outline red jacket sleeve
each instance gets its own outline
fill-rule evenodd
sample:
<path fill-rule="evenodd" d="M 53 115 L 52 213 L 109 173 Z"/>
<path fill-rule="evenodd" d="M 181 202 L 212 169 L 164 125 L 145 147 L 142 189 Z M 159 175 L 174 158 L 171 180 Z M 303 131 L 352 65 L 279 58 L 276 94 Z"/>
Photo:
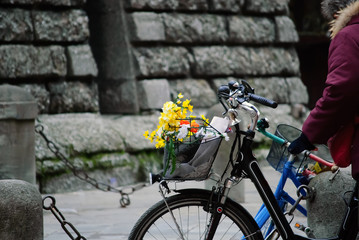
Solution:
<path fill-rule="evenodd" d="M 328 73 L 326 81 L 326 86 L 321 97 L 317 102 L 315 107 L 305 121 L 302 129 L 304 133 L 312 143 L 326 144 L 329 138 L 335 134 L 340 127 L 354 118 L 358 111 L 359 93 L 359 39 L 354 39 L 350 31 L 340 31 L 332 41 L 329 48 L 328 65 Z"/>

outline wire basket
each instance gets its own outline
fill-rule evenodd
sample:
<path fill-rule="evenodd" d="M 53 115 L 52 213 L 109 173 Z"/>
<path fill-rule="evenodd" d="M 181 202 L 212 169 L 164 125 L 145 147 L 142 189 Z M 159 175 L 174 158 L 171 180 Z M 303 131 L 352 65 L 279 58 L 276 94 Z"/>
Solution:
<path fill-rule="evenodd" d="M 285 146 L 273 141 L 269 152 L 267 156 L 267 160 L 270 165 L 279 172 L 283 171 L 284 166 L 288 159 L 290 154 Z M 283 124 L 279 124 L 275 132 L 275 135 L 286 140 L 286 141 L 291 142 L 300 136 L 301 130 L 289 125 Z M 297 169 L 301 167 L 306 166 L 309 164 L 315 164 L 316 162 L 304 156 L 304 154 L 300 154 L 296 156 L 295 162 L 293 166 Z M 332 158 L 329 151 L 328 147 L 324 145 L 316 145 L 318 150 L 314 154 L 330 162 L 333 162 Z"/>
<path fill-rule="evenodd" d="M 188 180 L 204 180 L 208 178 L 212 166 L 222 140 L 222 133 L 209 124 L 207 123 L 199 126 L 188 128 L 189 135 L 181 142 L 177 142 L 174 147 L 175 159 L 175 163 L 169 158 L 170 154 L 167 148 L 165 146 L 163 162 L 164 167 L 163 174 L 165 180 L 177 180 L 181 181 Z M 195 119 L 198 121 L 204 121 L 201 119 Z M 193 128 L 194 132 L 190 132 Z"/>

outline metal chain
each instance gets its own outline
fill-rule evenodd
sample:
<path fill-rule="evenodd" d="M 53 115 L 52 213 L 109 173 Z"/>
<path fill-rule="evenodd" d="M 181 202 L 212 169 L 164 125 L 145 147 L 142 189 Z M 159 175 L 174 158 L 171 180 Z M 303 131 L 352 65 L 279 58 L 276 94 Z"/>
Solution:
<path fill-rule="evenodd" d="M 54 197 L 50 196 L 47 196 L 43 198 L 42 202 L 43 204 L 43 208 L 46 210 L 50 210 L 52 213 L 54 215 L 61 225 L 61 226 L 68 236 L 73 240 L 86 240 L 86 238 L 80 234 L 78 230 L 74 227 L 74 225 L 67 221 L 60 211 L 58 209 L 56 206 L 56 201 Z M 46 199 L 51 199 L 51 204 L 48 205 L 50 206 L 46 206 L 45 203 Z M 71 232 L 75 233 L 77 235 L 75 238 Z"/>
<path fill-rule="evenodd" d="M 135 191 L 143 188 L 149 184 L 141 183 L 134 187 L 127 187 L 128 190 L 125 193 L 125 188 L 118 189 L 108 184 L 102 183 L 91 177 L 82 169 L 78 169 L 67 157 L 62 154 L 58 146 L 45 135 L 44 130 L 44 126 L 38 123 L 35 127 L 35 132 L 39 134 L 46 142 L 48 147 L 54 155 L 60 159 L 73 173 L 76 177 L 90 184 L 95 187 L 95 188 L 105 192 L 112 192 L 119 193 L 121 196 L 120 203 L 121 207 L 125 207 L 130 205 L 130 201 L 129 194 L 131 194 Z"/>

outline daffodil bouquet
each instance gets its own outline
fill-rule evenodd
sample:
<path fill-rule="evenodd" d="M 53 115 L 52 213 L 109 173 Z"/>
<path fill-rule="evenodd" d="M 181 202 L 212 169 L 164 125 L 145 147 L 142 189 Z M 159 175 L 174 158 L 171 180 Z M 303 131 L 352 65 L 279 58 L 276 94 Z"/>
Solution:
<path fill-rule="evenodd" d="M 164 103 L 161 114 L 159 118 L 159 123 L 156 130 L 152 131 L 150 134 L 148 130 L 144 133 L 145 138 L 156 142 L 156 148 L 164 148 L 165 146 L 168 161 L 166 164 L 164 172 L 165 174 L 170 162 L 172 166 L 172 173 L 176 167 L 176 152 L 175 154 L 176 145 L 183 143 L 192 143 L 200 138 L 199 134 L 202 128 L 208 126 L 208 120 L 202 114 L 200 119 L 190 114 L 193 112 L 193 106 L 189 103 L 192 101 L 187 99 L 182 102 L 183 96 L 180 92 L 175 100 Z"/>

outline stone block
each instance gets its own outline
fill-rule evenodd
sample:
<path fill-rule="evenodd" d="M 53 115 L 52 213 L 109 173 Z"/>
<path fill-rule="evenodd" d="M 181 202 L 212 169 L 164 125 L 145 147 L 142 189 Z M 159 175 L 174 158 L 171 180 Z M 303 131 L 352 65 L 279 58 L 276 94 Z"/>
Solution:
<path fill-rule="evenodd" d="M 180 10 L 186 10 L 199 11 L 203 11 L 208 10 L 209 7 L 208 6 L 207 0 L 178 0 L 178 4 L 177 9 Z"/>
<path fill-rule="evenodd" d="M 179 3 L 179 1 L 177 0 L 124 0 L 126 1 L 125 4 L 126 8 L 140 9 L 144 9 L 163 10 L 167 10 L 165 9 L 173 10 L 177 8 Z"/>
<path fill-rule="evenodd" d="M 169 80 L 171 91 L 173 96 L 177 96 L 179 92 L 182 93 L 186 99 L 191 99 L 191 104 L 196 108 L 206 108 L 211 107 L 218 102 L 216 93 L 212 89 L 207 81 L 202 79 L 183 79 L 179 80 Z"/>
<path fill-rule="evenodd" d="M 0 86 L 0 150 L 2 153 L 0 157 L 0 162 L 1 166 L 0 173 L 0 179 L 20 179 L 35 185 L 35 178 L 36 174 L 35 169 L 34 144 L 34 120 L 37 116 L 37 106 L 34 98 L 24 90 L 19 87 L 6 84 Z"/>
<path fill-rule="evenodd" d="M 38 0 L 2 0 L 1 3 L 8 4 L 12 4 L 16 5 L 14 4 L 18 5 L 16 4 L 23 5 L 21 4 L 26 5 L 35 3 L 35 1 L 40 1 Z"/>
<path fill-rule="evenodd" d="M 52 113 L 80 112 L 98 112 L 99 108 L 98 106 L 98 102 L 97 85 L 94 83 L 72 82 L 67 82 L 52 82 L 48 84 L 50 95 L 50 103 L 49 112 Z"/>
<path fill-rule="evenodd" d="M 116 167 L 119 167 L 127 165 L 131 165 L 130 153 L 124 153 L 114 152 L 112 153 L 104 153 L 94 154 L 90 156 L 84 157 L 77 157 L 71 158 L 72 163 L 73 161 L 74 166 L 80 169 L 83 169 L 89 172 L 95 170 L 99 168 L 104 169 L 108 169 Z M 59 175 L 64 173 L 68 173 L 68 167 L 63 161 L 49 160 L 43 160 L 37 162 L 37 173 L 44 173 L 50 175 Z"/>
<path fill-rule="evenodd" d="M 138 96 L 141 96 L 139 100 L 140 108 L 143 109 L 160 109 L 162 108 L 164 103 L 171 100 L 170 97 L 170 90 L 168 82 L 166 79 L 150 79 L 152 80 L 147 80 L 139 81 L 138 84 Z"/>
<path fill-rule="evenodd" d="M 273 21 L 268 18 L 260 17 L 251 17 L 237 16 L 233 16 L 228 18 L 229 26 L 230 41 L 238 43 L 259 43 L 261 44 L 274 42 L 275 38 L 275 26 Z"/>
<path fill-rule="evenodd" d="M 267 78 L 249 78 L 247 79 L 250 85 L 255 89 L 255 93 L 259 95 L 275 101 L 280 104 L 282 103 L 282 104 L 286 103 L 286 104 L 290 103 L 289 96 L 290 89 L 289 89 L 287 84 L 285 78 L 275 77 L 271 77 Z"/>
<path fill-rule="evenodd" d="M 304 103 L 304 104 L 308 103 L 309 99 L 308 92 L 306 87 L 303 83 L 301 79 L 298 77 L 292 77 L 290 78 L 286 78 L 286 83 L 288 87 L 289 99 L 290 103 L 294 104 L 297 103 Z"/>
<path fill-rule="evenodd" d="M 294 49 L 262 47 L 231 47 L 214 46 L 210 47 L 193 47 L 194 60 L 194 73 L 200 76 L 237 75 L 277 75 L 286 74 L 295 75 L 299 74 L 299 59 Z"/>
<path fill-rule="evenodd" d="M 85 11 L 81 10 L 77 10 L 67 10 L 59 12 L 45 11 L 33 11 L 33 19 L 34 23 L 35 39 L 38 41 L 47 41 L 70 42 L 81 42 L 87 40 L 89 36 L 88 18 Z"/>
<path fill-rule="evenodd" d="M 21 78 L 37 76 L 45 77 L 54 76 L 65 76 L 67 72 L 67 64 L 64 47 L 59 46 L 37 47 L 32 46 L 18 45 L 0 45 L 0 78 Z"/>
<path fill-rule="evenodd" d="M 49 113 L 50 97 L 50 95 L 46 88 L 47 87 L 43 84 L 20 84 L 19 86 L 31 94 L 35 99 L 37 103 L 38 113 L 41 114 L 45 113 Z"/>
<path fill-rule="evenodd" d="M 68 76 L 73 77 L 82 77 L 89 76 L 96 77 L 98 73 L 98 71 L 96 63 L 92 54 L 92 52 L 89 45 L 76 45 L 74 46 L 69 46 L 67 47 L 68 69 Z"/>
<path fill-rule="evenodd" d="M 231 12 L 236 13 L 240 11 L 242 7 L 244 0 L 210 0 L 210 8 L 212 11 L 225 12 Z"/>
<path fill-rule="evenodd" d="M 33 39 L 34 33 L 33 29 L 31 16 L 30 11 L 19 9 L 6 9 L 0 8 L 0 41 L 7 41 L 5 42 L 14 41 L 32 41 Z"/>
<path fill-rule="evenodd" d="M 102 152 L 113 152 L 153 150 L 155 146 L 149 140 L 145 139 L 143 135 L 146 130 L 155 130 L 158 123 L 159 113 L 155 115 L 137 116 L 99 115 L 100 114 L 82 113 L 73 114 L 40 115 L 39 120 L 44 126 L 44 133 L 59 146 L 62 153 L 66 153 L 71 157 L 81 154 L 90 154 Z M 37 160 L 48 159 L 54 159 L 53 153 L 49 150 L 41 136 L 36 135 L 35 152 Z"/>
<path fill-rule="evenodd" d="M 299 59 L 296 52 L 295 48 L 275 48 L 266 47 L 262 48 L 249 48 L 249 52 L 252 74 L 255 75 L 300 75 L 299 64 Z"/>
<path fill-rule="evenodd" d="M 137 99 L 137 83 L 134 81 L 125 81 L 115 80 L 113 81 L 108 80 L 104 81 L 101 81 L 98 86 L 99 90 L 99 101 L 101 105 L 100 108 L 101 113 L 105 114 L 122 113 L 129 113 L 136 114 L 139 109 L 139 105 Z"/>
<path fill-rule="evenodd" d="M 193 47 L 194 63 L 194 74 L 200 76 L 207 75 L 205 76 L 228 75 L 232 75 L 235 71 L 240 72 L 244 72 L 250 67 L 248 63 L 249 59 L 248 52 L 244 48 L 240 48 L 236 49 L 236 54 L 234 53 L 234 49 L 230 47 L 220 46 L 213 46 L 209 47 Z"/>
<path fill-rule="evenodd" d="M 288 5 L 289 0 L 246 0 L 245 10 L 249 12 L 269 14 L 286 14 L 289 12 Z"/>
<path fill-rule="evenodd" d="M 84 5 L 87 1 L 88 0 L 33 0 L 37 3 L 56 6 L 80 6 Z"/>
<path fill-rule="evenodd" d="M 0 195 L 0 209 L 1 213 L 0 218 L 1 223 L 0 232 L 0 239 L 16 239 L 20 240 L 22 239 L 43 240 L 43 220 L 42 197 L 35 185 L 19 180 L 0 180 L 0 186 L 1 190 Z"/>
<path fill-rule="evenodd" d="M 87 0 L 2 0 L 1 3 L 10 4 L 18 4 L 22 5 L 39 4 L 47 5 L 60 6 L 80 6 L 85 4 Z"/>
<path fill-rule="evenodd" d="M 211 42 L 223 42 L 227 40 L 228 36 L 226 28 L 226 19 L 222 16 L 210 14 L 163 14 L 163 18 L 165 26 L 166 40 L 170 42 L 182 43 Z"/>
<path fill-rule="evenodd" d="M 190 75 L 190 68 L 191 56 L 187 50 L 183 47 L 155 47 L 153 48 L 138 48 L 134 49 L 135 60 L 138 66 L 138 71 L 137 75 L 143 77 L 157 77 L 180 76 Z"/>
<path fill-rule="evenodd" d="M 307 201 L 307 208 L 308 214 L 307 219 L 308 225 L 311 229 L 315 237 L 322 239 L 336 236 L 340 226 L 345 216 L 347 206 L 343 198 L 343 195 L 348 201 L 352 192 L 345 193 L 348 191 L 352 191 L 355 185 L 355 180 L 351 178 L 350 171 L 343 170 L 341 171 L 333 178 L 333 173 L 329 172 L 325 172 L 321 173 L 311 180 L 309 187 L 315 187 L 315 198 L 311 201 Z M 324 218 L 327 221 L 323 221 Z"/>
<path fill-rule="evenodd" d="M 200 11 L 204 11 L 209 9 L 208 5 L 207 0 L 126 0 L 125 5 L 126 9 L 150 10 L 148 9 L 155 10 L 181 10 Z"/>
<path fill-rule="evenodd" d="M 292 20 L 287 16 L 277 16 L 276 18 L 275 16 L 276 34 L 276 40 L 277 42 L 286 43 L 294 43 L 299 41 L 299 37 L 294 24 Z"/>
<path fill-rule="evenodd" d="M 78 178 L 71 173 L 67 173 L 60 175 L 55 175 L 50 179 L 48 179 L 43 183 L 41 191 L 46 194 L 60 193 L 81 191 L 92 190 L 96 190 L 96 188 L 90 184 Z M 136 177 L 138 174 L 138 169 L 135 169 L 128 166 L 123 166 L 121 167 L 116 167 L 111 169 L 103 170 L 98 169 L 87 173 L 89 177 L 93 178 L 102 183 L 109 184 L 111 183 L 111 180 L 115 179 L 117 184 L 120 186 L 127 186 L 138 183 L 138 179 Z"/>
<path fill-rule="evenodd" d="M 126 9 L 150 10 L 148 9 L 155 10 L 180 10 L 201 11 L 205 11 L 209 9 L 208 5 L 207 0 L 126 0 L 125 5 Z"/>
<path fill-rule="evenodd" d="M 155 13 L 147 12 L 136 12 L 129 15 L 131 22 L 133 23 L 133 27 L 129 28 L 131 29 L 131 37 L 133 41 L 163 41 L 165 40 L 165 36 L 164 25 L 162 20 L 161 15 Z"/>

